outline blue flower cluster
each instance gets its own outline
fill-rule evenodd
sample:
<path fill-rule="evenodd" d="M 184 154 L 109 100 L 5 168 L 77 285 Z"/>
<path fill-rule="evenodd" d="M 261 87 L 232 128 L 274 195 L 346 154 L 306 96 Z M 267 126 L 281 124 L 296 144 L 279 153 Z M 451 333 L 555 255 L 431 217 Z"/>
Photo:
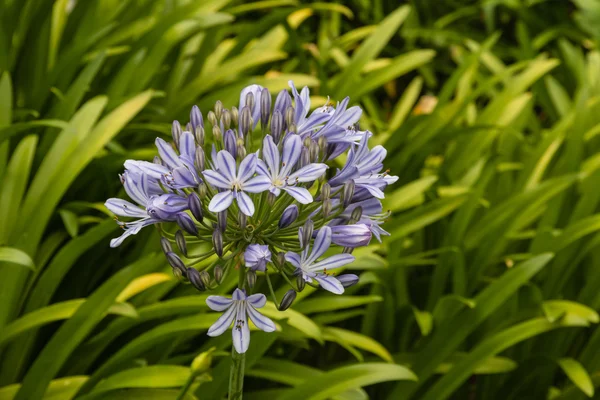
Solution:
<path fill-rule="evenodd" d="M 209 331 L 209 335 L 220 335 L 234 323 L 233 342 L 238 353 L 246 352 L 249 342 L 248 315 L 256 327 L 269 332 L 275 329 L 273 322 L 256 311 L 267 303 L 264 294 L 245 294 L 254 288 L 259 271 L 272 287 L 267 269 L 272 266 L 292 287 L 280 302 L 271 294 L 280 311 L 290 306 L 296 295 L 307 284 L 338 294 L 359 280 L 352 274 L 334 275 L 332 271 L 353 262 L 352 249 L 370 244 L 370 238 L 388 234 L 381 226 L 388 215 L 382 211 L 381 201 L 386 187 L 398 179 L 382 169 L 386 151 L 382 146 L 367 147 L 371 132 L 359 130 L 358 123 L 362 110 L 357 106 L 348 108 L 349 98 L 345 98 L 335 106 L 328 104 L 311 112 L 309 90 L 305 86 L 300 93 L 290 81 L 291 94 L 285 90 L 278 94 L 274 103 L 268 89 L 254 84 L 242 90 L 238 108 L 225 109 L 220 101 L 208 114 L 206 124 L 198 107 L 194 106 L 185 129 L 175 120 L 172 127 L 173 144 L 157 137 L 158 155 L 153 162 L 127 160 L 121 179 L 127 194 L 136 204 L 116 197 L 107 200 L 105 206 L 117 216 L 126 218 L 127 222 L 116 219 L 125 232 L 111 241 L 112 248 L 121 245 L 126 238 L 153 224 L 176 223 L 161 225 L 161 245 L 175 274 L 200 290 L 214 289 L 236 269 L 240 270 L 238 287 L 232 297 L 209 296 L 207 303 L 212 310 L 225 312 Z M 186 265 L 170 244 L 175 242 L 181 253 L 188 258 L 187 242 L 211 242 L 212 250 L 195 258 L 215 260 L 202 271 Z M 333 245 L 339 246 L 340 252 L 323 257 Z"/>

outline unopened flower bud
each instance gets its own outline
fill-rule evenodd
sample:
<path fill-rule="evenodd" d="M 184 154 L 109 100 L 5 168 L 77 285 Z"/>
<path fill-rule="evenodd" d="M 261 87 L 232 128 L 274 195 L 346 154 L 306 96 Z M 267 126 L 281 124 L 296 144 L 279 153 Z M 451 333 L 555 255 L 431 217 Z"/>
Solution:
<path fill-rule="evenodd" d="M 231 119 L 235 127 L 236 126 L 237 128 L 239 121 L 239 112 L 238 110 L 235 106 L 231 108 Z"/>
<path fill-rule="evenodd" d="M 222 267 L 217 265 L 214 269 L 214 278 L 217 284 L 219 284 L 222 282 L 223 278 L 224 272 Z"/>
<path fill-rule="evenodd" d="M 188 253 L 187 252 L 187 246 L 185 238 L 183 232 L 179 229 L 175 234 L 175 240 L 178 247 L 180 251 L 183 255 L 187 257 Z"/>
<path fill-rule="evenodd" d="M 255 100 L 254 96 L 252 92 L 248 92 L 246 95 L 246 99 L 245 106 L 248 106 L 250 110 L 254 109 Z"/>
<path fill-rule="evenodd" d="M 202 146 L 204 145 L 205 137 L 205 132 L 204 127 L 200 126 L 199 126 L 194 129 L 194 135 L 197 143 Z"/>
<path fill-rule="evenodd" d="M 246 157 L 247 153 L 246 148 L 243 144 L 239 144 L 238 142 L 237 149 L 237 155 L 238 159 L 242 160 Z"/>
<path fill-rule="evenodd" d="M 231 114 L 229 110 L 225 109 L 222 112 L 221 121 L 223 124 L 225 129 L 230 129 L 231 125 Z"/>
<path fill-rule="evenodd" d="M 277 196 L 271 192 L 268 192 L 267 195 L 267 203 L 269 206 L 273 206 L 277 198 Z"/>
<path fill-rule="evenodd" d="M 241 211 L 239 212 L 238 213 L 238 221 L 240 230 L 243 231 L 246 229 L 247 223 L 247 216 L 243 213 Z"/>
<path fill-rule="evenodd" d="M 201 271 L 199 274 L 202 284 L 207 288 L 210 286 L 210 278 L 211 280 L 209 273 L 206 271 Z"/>
<path fill-rule="evenodd" d="M 172 267 L 177 269 L 181 271 L 184 275 L 186 272 L 186 267 L 185 265 L 179 256 L 173 252 L 169 252 L 165 254 L 168 262 Z"/>
<path fill-rule="evenodd" d="M 349 223 L 351 225 L 356 223 L 361 219 L 362 215 L 362 208 L 361 206 L 357 206 L 352 210 Z"/>
<path fill-rule="evenodd" d="M 263 129 L 266 129 L 269 120 L 271 107 L 271 103 L 272 99 L 269 91 L 267 88 L 263 88 L 261 94 L 261 125 Z"/>
<path fill-rule="evenodd" d="M 302 228 L 301 233 L 299 238 L 300 240 L 300 244 L 303 249 L 309 244 L 313 234 L 314 230 L 314 224 L 311 220 L 307 220 Z"/>
<path fill-rule="evenodd" d="M 185 131 L 193 132 L 194 128 L 190 122 L 188 122 L 185 127 Z"/>
<path fill-rule="evenodd" d="M 223 110 L 223 105 L 221 101 L 219 100 L 217 100 L 215 104 L 215 105 L 214 109 L 217 120 L 220 120 Z"/>
<path fill-rule="evenodd" d="M 244 107 L 243 107 L 240 114 L 239 129 L 241 133 L 245 136 L 247 135 L 247 134 L 250 130 L 253 122 L 252 119 L 251 108 L 247 106 L 246 106 Z M 251 93 L 247 94 L 251 96 Z"/>
<path fill-rule="evenodd" d="M 273 109 L 278 111 L 283 114 L 291 104 L 291 97 L 287 90 L 281 90 L 277 95 Z"/>
<path fill-rule="evenodd" d="M 276 256 L 275 263 L 278 268 L 282 268 L 285 264 L 286 260 L 285 257 L 285 253 L 281 252 L 279 252 Z"/>
<path fill-rule="evenodd" d="M 320 136 L 317 141 L 317 143 L 319 147 L 320 152 L 323 154 L 327 154 L 327 141 L 325 136 Z"/>
<path fill-rule="evenodd" d="M 226 209 L 223 211 L 217 213 L 217 218 L 218 226 L 221 232 L 225 232 L 227 227 L 227 217 L 228 213 Z"/>
<path fill-rule="evenodd" d="M 305 147 L 303 147 L 301 151 L 300 162 L 300 167 L 303 167 L 309 164 L 310 164 L 310 157 L 309 150 Z"/>
<path fill-rule="evenodd" d="M 208 371 L 213 363 L 213 357 L 212 353 L 217 349 L 214 346 L 207 351 L 202 353 L 195 357 L 191 364 L 191 371 L 194 376 L 199 376 Z"/>
<path fill-rule="evenodd" d="M 160 242 L 160 243 L 162 250 L 165 254 L 171 252 L 172 252 L 172 247 L 169 241 L 169 240 L 164 237 L 161 237 Z"/>
<path fill-rule="evenodd" d="M 290 225 L 298 218 L 299 212 L 297 205 L 293 204 L 289 206 L 283 211 L 283 212 L 278 224 L 279 228 L 282 229 L 287 227 Z"/>
<path fill-rule="evenodd" d="M 235 159 L 237 152 L 237 139 L 233 130 L 229 129 L 225 132 L 223 139 L 224 141 L 224 147 Z"/>
<path fill-rule="evenodd" d="M 301 292 L 305 287 L 306 283 L 302 275 L 297 275 L 296 277 L 296 281 L 298 292 Z"/>
<path fill-rule="evenodd" d="M 279 110 L 275 110 L 273 114 L 271 121 L 270 129 L 271 135 L 275 144 L 278 144 L 280 140 L 282 131 L 283 129 L 283 117 Z"/>
<path fill-rule="evenodd" d="M 343 274 L 336 277 L 336 279 L 346 288 L 347 288 L 354 285 L 359 282 L 359 278 L 357 275 L 351 274 Z"/>
<path fill-rule="evenodd" d="M 213 127 L 216 126 L 218 126 L 216 114 L 212 110 L 208 112 L 207 116 L 208 120 Z"/>
<path fill-rule="evenodd" d="M 309 151 L 310 149 L 310 158 L 312 162 L 319 162 L 320 156 L 320 149 L 317 143 L 313 141 L 310 146 Z"/>
<path fill-rule="evenodd" d="M 295 111 L 294 107 L 290 106 L 289 105 L 285 111 L 285 120 L 286 126 L 290 127 L 293 123 L 294 125 L 294 117 Z"/>
<path fill-rule="evenodd" d="M 214 247 L 215 253 L 220 257 L 224 256 L 223 255 L 223 239 L 222 234 L 219 228 L 215 228 L 213 232 L 212 239 L 213 249 Z"/>
<path fill-rule="evenodd" d="M 181 212 L 177 214 L 176 215 L 176 221 L 179 226 L 184 230 L 190 234 L 196 236 L 198 235 L 198 230 L 195 224 L 189 215 L 185 213 Z"/>
<path fill-rule="evenodd" d="M 204 124 L 202 115 L 198 106 L 194 105 L 192 108 L 190 115 L 190 123 L 193 129 L 191 131 L 197 127 L 199 126 L 204 127 Z"/>
<path fill-rule="evenodd" d="M 288 309 L 292 304 L 296 298 L 296 291 L 292 289 L 290 289 L 284 295 L 278 308 L 280 312 L 281 311 L 284 311 Z"/>
<path fill-rule="evenodd" d="M 198 195 L 200 199 L 201 200 L 202 200 L 206 197 L 207 193 L 207 188 L 205 183 L 201 183 L 198 187 Z"/>
<path fill-rule="evenodd" d="M 328 183 L 324 183 L 322 186 L 321 191 L 321 196 L 323 200 L 324 201 L 329 200 L 331 195 L 331 188 L 329 184 Z"/>
<path fill-rule="evenodd" d="M 182 133 L 182 129 L 180 124 L 178 120 L 174 120 L 172 124 L 172 134 L 173 140 L 177 147 L 179 147 L 179 140 Z"/>
<path fill-rule="evenodd" d="M 287 129 L 289 133 L 294 134 L 298 133 L 297 132 L 297 128 L 296 124 L 290 124 Z"/>
<path fill-rule="evenodd" d="M 256 271 L 250 270 L 246 272 L 246 278 L 248 287 L 251 289 L 255 286 L 257 277 L 257 276 L 255 272 Z"/>
<path fill-rule="evenodd" d="M 159 156 L 154 156 L 153 161 L 154 164 L 160 165 L 164 165 L 162 161 Z"/>
<path fill-rule="evenodd" d="M 307 148 L 311 148 L 310 147 L 312 143 L 312 140 L 310 136 L 307 136 L 303 141 L 303 146 Z"/>
<path fill-rule="evenodd" d="M 200 174 L 205 168 L 205 154 L 203 149 L 201 146 L 197 146 L 195 154 L 195 161 L 194 159 L 196 169 Z"/>
<path fill-rule="evenodd" d="M 214 140 L 218 142 L 220 142 L 222 139 L 222 132 L 219 126 L 218 125 L 214 125 L 212 128 L 212 132 Z"/>
<path fill-rule="evenodd" d="M 344 184 L 344 186 L 342 194 L 343 207 L 346 208 L 350 203 L 354 195 L 355 189 L 355 184 L 354 180 L 350 179 Z"/>
<path fill-rule="evenodd" d="M 322 208 L 323 216 L 326 217 L 330 215 L 332 208 L 332 204 L 331 200 L 324 200 L 323 203 Z"/>
<path fill-rule="evenodd" d="M 188 279 L 193 286 L 198 290 L 200 291 L 204 291 L 206 290 L 206 286 L 203 282 L 200 275 L 199 271 L 194 268 L 189 268 L 188 267 L 187 272 Z"/>

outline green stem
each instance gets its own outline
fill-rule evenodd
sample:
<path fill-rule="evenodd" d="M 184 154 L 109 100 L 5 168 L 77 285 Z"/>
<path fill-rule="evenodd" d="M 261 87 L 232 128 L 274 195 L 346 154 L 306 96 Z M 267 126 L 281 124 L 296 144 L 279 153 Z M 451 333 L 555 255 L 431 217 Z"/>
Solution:
<path fill-rule="evenodd" d="M 229 389 L 229 400 L 242 400 L 243 390 L 244 373 L 245 365 L 245 354 L 241 354 L 236 352 L 235 347 L 232 347 L 232 360 L 230 372 Z"/>
<path fill-rule="evenodd" d="M 236 351 L 234 346 L 232 346 L 230 375 L 229 386 L 229 400 L 241 400 L 243 393 L 243 387 L 245 364 L 245 353 L 241 354 Z M 238 287 L 243 290 L 245 281 L 245 267 L 240 266 L 238 282 Z"/>
<path fill-rule="evenodd" d="M 177 397 L 176 400 L 183 400 L 194 381 L 195 377 L 196 376 L 192 373 L 191 372 L 189 377 L 182 388 Z"/>

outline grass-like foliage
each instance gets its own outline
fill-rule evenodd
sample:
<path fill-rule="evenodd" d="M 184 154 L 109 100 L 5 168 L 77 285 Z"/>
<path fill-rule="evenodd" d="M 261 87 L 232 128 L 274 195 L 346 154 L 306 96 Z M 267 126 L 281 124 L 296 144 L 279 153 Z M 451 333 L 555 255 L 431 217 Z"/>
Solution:
<path fill-rule="evenodd" d="M 115 251 L 107 247 L 118 228 L 101 202 L 120 193 L 117 176 L 125 159 L 152 159 L 155 136 L 169 136 L 172 119 L 184 120 L 193 103 L 208 111 L 217 99 L 234 106 L 241 88 L 255 82 L 277 93 L 292 78 L 298 87 L 310 86 L 313 108 L 347 95 L 365 110 L 359 125 L 374 132 L 373 141 L 388 148 L 386 167 L 401 179 L 388 190 L 383 205 L 393 213 L 386 226 L 392 236 L 354 252 L 357 259 L 349 267 L 361 280 L 340 297 L 305 287 L 289 310 L 280 313 L 268 302 L 263 313 L 277 321 L 277 333 L 254 332 L 246 360 L 245 399 L 563 399 L 592 398 L 600 379 L 600 163 L 600 6 L 596 0 L 461 1 L 445 0 L 323 2 L 203 0 L 0 0 L 0 399 L 176 399 L 186 385 L 185 399 L 221 399 L 226 395 L 229 375 L 231 336 L 208 338 L 205 333 L 218 317 L 205 306 L 206 295 L 178 282 L 160 251 L 157 232 L 147 229 Z M 274 279 L 275 293 L 281 298 L 288 287 Z M 229 294 L 234 286 L 223 284 L 214 293 Z"/>

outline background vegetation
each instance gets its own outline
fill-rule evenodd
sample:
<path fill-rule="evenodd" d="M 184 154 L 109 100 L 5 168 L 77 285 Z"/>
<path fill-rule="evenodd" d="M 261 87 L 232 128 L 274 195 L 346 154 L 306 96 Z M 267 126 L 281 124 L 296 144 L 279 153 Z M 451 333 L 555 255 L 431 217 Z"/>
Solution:
<path fill-rule="evenodd" d="M 254 333 L 247 363 L 246 399 L 304 399 L 583 399 L 600 384 L 600 211 L 600 4 L 595 0 L 413 0 L 357 0 L 341 2 L 190 0 L 0 0 L 0 399 L 174 399 L 190 375 L 191 360 L 214 346 L 212 369 L 198 379 L 187 398 L 222 399 L 227 389 L 230 337 L 209 338 L 204 334 L 216 317 L 205 308 L 204 296 L 174 280 L 150 228 L 115 251 L 107 243 L 118 230 L 101 203 L 121 190 L 117 177 L 126 158 L 151 158 L 156 135 L 169 135 L 172 119 L 185 120 L 192 104 L 207 112 L 217 99 L 234 106 L 240 88 L 256 82 L 274 91 L 286 88 L 288 79 L 310 87 L 314 106 L 348 95 L 365 109 L 360 125 L 376 133 L 375 141 L 388 147 L 387 165 L 400 179 L 384 201 L 393 214 L 387 225 L 393 236 L 360 251 L 352 269 L 360 273 L 360 284 L 339 298 L 307 287 L 287 313 L 270 313 L 284 329 L 274 334 Z M 396 364 L 411 368 L 420 380 L 408 381 Z"/>

